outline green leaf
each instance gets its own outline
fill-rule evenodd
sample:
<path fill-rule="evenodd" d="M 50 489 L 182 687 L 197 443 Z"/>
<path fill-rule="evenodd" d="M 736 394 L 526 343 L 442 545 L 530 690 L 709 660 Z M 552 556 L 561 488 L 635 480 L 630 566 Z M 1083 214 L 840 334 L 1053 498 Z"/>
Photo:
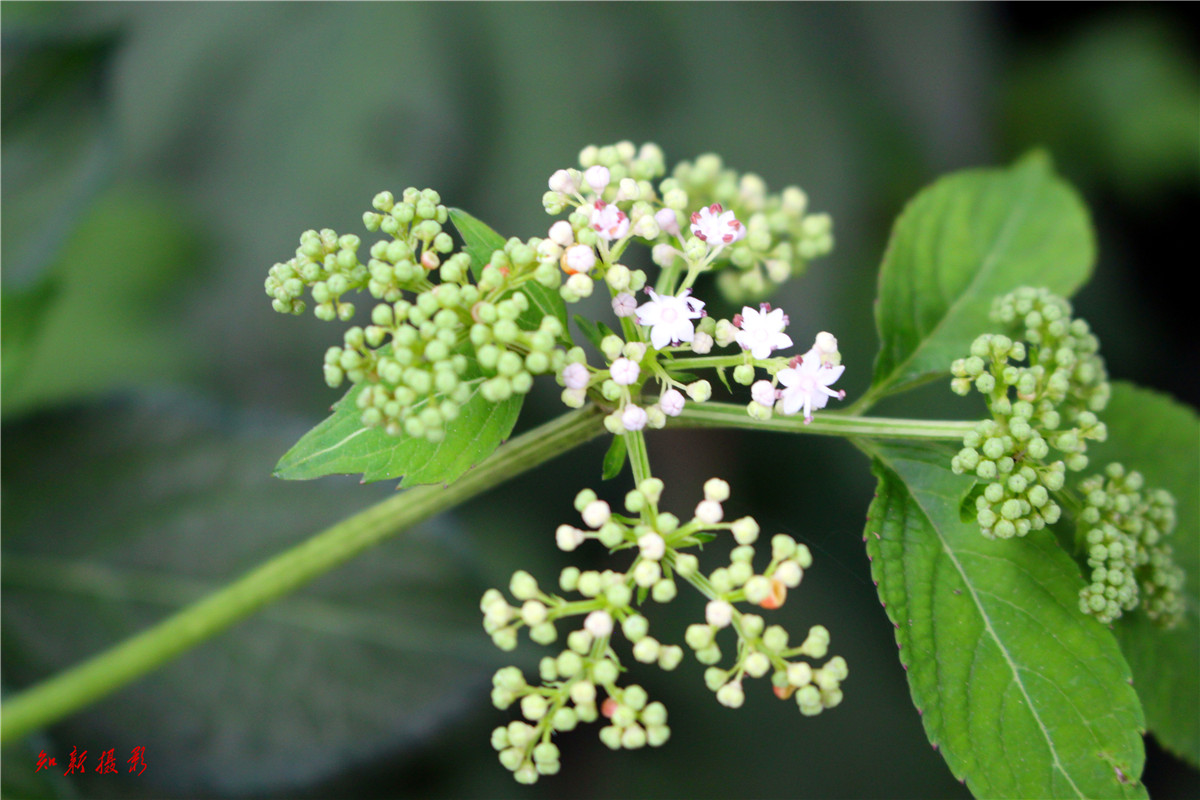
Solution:
<path fill-rule="evenodd" d="M 461 209 L 451 208 L 448 215 L 464 240 L 465 250 L 471 258 L 473 272 L 477 279 L 495 251 L 504 249 L 505 239 L 498 233 L 482 222 Z M 531 280 L 523 284 L 520 289 L 530 301 L 530 308 L 517 319 L 518 325 L 525 330 L 536 329 L 544 316 L 555 316 L 561 321 L 564 332 L 567 327 L 566 305 L 557 291 L 543 286 Z"/>
<path fill-rule="evenodd" d="M 914 701 L 931 742 L 940 750 L 953 773 L 978 797 L 1145 797 L 1145 790 L 1137 781 L 1143 769 L 1142 714 L 1127 666 L 1110 631 L 1078 610 L 1079 570 L 1048 530 L 1005 541 L 983 539 L 977 526 L 959 521 L 959 503 L 972 481 L 947 469 L 951 451 L 938 446 L 859 443 L 871 457 L 879 483 L 864 536 L 879 594 L 892 622 Z"/>
<path fill-rule="evenodd" d="M 594 322 L 576 313 L 573 317 L 574 321 L 579 328 L 585 339 L 598 349 L 605 334 L 601 331 L 600 327 L 603 323 Z"/>
<path fill-rule="evenodd" d="M 435 444 L 423 438 L 390 435 L 380 428 L 363 427 L 356 399 L 363 386 L 355 386 L 334 405 L 332 414 L 302 437 L 278 462 L 274 476 L 287 480 L 306 480 L 333 474 L 362 474 L 364 482 L 393 479 L 403 476 L 401 488 L 430 483 L 451 483 L 488 456 L 509 436 L 516 422 L 524 397 L 517 394 L 500 403 L 488 402 L 479 391 L 484 379 L 473 354 L 468 354 L 468 368 L 461 379 L 473 387 L 469 399 L 461 407 L 459 417 L 446 424 L 446 437 Z M 429 402 L 428 398 L 413 406 L 417 413 Z M 435 393 L 431 399 L 439 403 L 444 396 Z"/>
<path fill-rule="evenodd" d="M 58 759 L 60 780 L 73 744 L 90 751 L 87 775 L 70 777 L 78 797 L 158 797 L 208 795 L 292 796 L 301 787 L 376 758 L 400 759 L 473 708 L 489 673 L 506 660 L 478 631 L 479 569 L 451 518 L 443 517 L 400 534 L 184 655 L 141 681 L 53 727 L 30 742 Z M 301 486 L 270 479 L 271 453 L 296 437 L 292 426 L 275 417 L 246 417 L 223 407 L 176 399 L 81 408 L 4 428 L 3 616 L 5 689 L 23 688 L 145 629 L 305 537 L 390 494 L 386 486 L 364 487 L 342 479 Z M 146 775 L 95 775 L 100 751 L 116 747 L 119 766 L 135 745 L 148 746 Z"/>
<path fill-rule="evenodd" d="M 1200 766 L 1200 672 L 1200 544 L 1200 420 L 1194 410 L 1156 392 L 1125 383 L 1114 383 L 1113 396 L 1103 416 L 1108 427 L 1108 440 L 1088 448 L 1094 472 L 1113 460 L 1142 473 L 1148 486 L 1171 490 L 1177 501 L 1177 528 L 1170 538 L 1176 563 L 1185 570 L 1185 621 L 1173 630 L 1163 630 L 1139 611 L 1122 617 L 1113 627 L 1132 670 L 1136 688 L 1144 706 L 1149 729 L 1164 747 L 1195 766 Z"/>
<path fill-rule="evenodd" d="M 609 480 L 618 476 L 621 472 L 626 462 L 627 449 L 625 436 L 613 436 L 612 441 L 606 453 L 603 461 L 602 480 Z"/>
<path fill-rule="evenodd" d="M 1035 152 L 1008 169 L 980 169 L 955 173 L 940 180 L 914 197 L 896 222 L 881 266 L 876 318 L 881 343 L 869 395 L 874 399 L 904 390 L 948 372 L 951 361 L 966 354 L 971 341 L 986 330 L 987 314 L 993 299 L 1023 285 L 1042 286 L 1067 297 L 1089 278 L 1096 254 L 1088 212 L 1075 191 L 1053 173 L 1048 157 Z"/>

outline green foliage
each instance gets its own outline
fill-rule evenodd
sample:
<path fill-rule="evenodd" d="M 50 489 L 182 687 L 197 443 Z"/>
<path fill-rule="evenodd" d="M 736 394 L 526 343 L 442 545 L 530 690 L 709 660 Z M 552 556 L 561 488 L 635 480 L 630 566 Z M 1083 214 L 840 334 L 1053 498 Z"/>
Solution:
<path fill-rule="evenodd" d="M 994 299 L 1023 285 L 1040 285 L 1067 297 L 1089 278 L 1096 253 L 1087 212 L 1075 191 L 1054 174 L 1047 156 L 1035 152 L 1008 169 L 967 170 L 945 177 L 917 195 L 897 220 L 881 267 L 876 318 L 881 344 L 868 397 L 873 400 L 945 374 L 951 361 L 967 351 Z"/>
<path fill-rule="evenodd" d="M 602 480 L 609 480 L 618 476 L 621 472 L 625 464 L 627 449 L 625 436 L 613 436 L 612 441 L 605 455 L 602 468 Z"/>
<path fill-rule="evenodd" d="M 1177 528 L 1170 538 L 1176 564 L 1185 569 L 1185 620 L 1171 631 L 1155 624 L 1140 610 L 1119 619 L 1114 628 L 1133 673 L 1136 688 L 1144 706 L 1149 729 L 1164 747 L 1195 765 L 1200 765 L 1200 714 L 1195 713 L 1200 707 L 1200 619 L 1200 498 L 1196 489 L 1200 484 L 1200 422 L 1194 410 L 1156 392 L 1117 382 L 1105 417 L 1111 434 L 1107 442 L 1094 445 L 1096 462 L 1116 461 L 1145 475 L 1147 486 L 1166 488 L 1176 497 Z"/>
<path fill-rule="evenodd" d="M 1145 789 L 1138 783 L 1144 760 L 1141 738 L 1143 715 L 1127 667 L 1110 632 L 1078 610 L 1078 568 L 1047 531 L 1031 533 L 1020 542 L 988 541 L 979 536 L 977 526 L 962 522 L 957 509 L 972 483 L 947 469 L 949 450 L 929 445 L 863 444 L 879 482 L 864 536 L 879 594 L 894 625 L 913 696 L 928 735 L 954 772 L 978 796 L 1039 797 L 1145 797 Z"/>
<path fill-rule="evenodd" d="M 447 425 L 445 438 L 435 443 L 421 437 L 393 436 L 380 429 L 363 427 L 356 397 L 364 388 L 357 385 L 335 404 L 332 414 L 310 431 L 282 456 L 275 469 L 276 477 L 291 480 L 306 480 L 333 474 L 362 474 L 364 482 L 393 479 L 403 476 L 402 487 L 428 483 L 450 483 L 491 454 L 510 434 L 520 411 L 524 396 L 515 395 L 499 403 L 490 402 L 480 394 L 484 379 L 474 358 L 468 356 L 469 365 L 462 381 L 471 388 L 468 398 L 461 406 L 459 416 Z M 436 394 L 414 407 L 418 413 L 423 403 L 439 403 L 441 395 Z"/>

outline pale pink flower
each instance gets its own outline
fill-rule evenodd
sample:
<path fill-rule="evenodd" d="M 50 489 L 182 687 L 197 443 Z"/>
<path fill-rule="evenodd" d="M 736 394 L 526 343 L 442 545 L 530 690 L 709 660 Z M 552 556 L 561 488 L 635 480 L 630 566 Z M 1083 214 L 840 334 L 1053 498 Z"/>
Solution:
<path fill-rule="evenodd" d="M 591 167 L 587 168 L 583 174 L 584 179 L 592 190 L 599 195 L 608 186 L 611 180 L 611 174 L 609 169 L 601 165 L 594 165 Z"/>
<path fill-rule="evenodd" d="M 601 238 L 607 240 L 620 239 L 627 235 L 630 225 L 629 217 L 614 204 L 609 204 L 599 200 L 594 202 L 589 224 Z"/>
<path fill-rule="evenodd" d="M 629 404 L 623 409 L 621 417 L 623 427 L 628 431 L 636 431 L 644 429 L 648 420 L 648 415 L 646 411 L 637 405 Z"/>
<path fill-rule="evenodd" d="M 803 409 L 806 423 L 811 422 L 813 410 L 824 408 L 830 397 L 844 398 L 846 392 L 830 390 L 828 387 L 840 378 L 846 368 L 841 365 L 836 366 L 823 364 L 818 353 L 811 351 L 799 360 L 796 366 L 783 369 L 777 375 L 778 381 L 786 387 L 781 391 L 781 411 L 786 415 L 792 415 Z"/>
<path fill-rule="evenodd" d="M 776 399 L 776 390 L 774 386 L 770 381 L 764 380 L 758 380 L 751 387 L 751 396 L 754 401 L 767 408 L 773 407 Z"/>
<path fill-rule="evenodd" d="M 699 239 L 714 247 L 724 246 L 744 238 L 747 229 L 736 219 L 733 211 L 724 211 L 719 203 L 715 203 L 694 213 L 691 217 L 691 232 Z"/>
<path fill-rule="evenodd" d="M 703 316 L 703 302 L 689 296 L 691 290 L 686 290 L 678 296 L 660 296 L 651 289 L 647 289 L 647 294 L 651 297 L 651 301 L 637 307 L 638 324 L 651 326 L 651 344 L 660 351 L 671 343 L 692 342 L 695 333 L 692 321 Z"/>
<path fill-rule="evenodd" d="M 661 230 L 675 236 L 680 235 L 680 229 L 675 211 L 670 208 L 664 208 L 655 213 L 654 218 Z"/>
<path fill-rule="evenodd" d="M 766 359 L 774 350 L 791 347 L 794 343 L 783 331 L 788 323 L 788 318 L 781 308 L 772 309 L 765 303 L 757 310 L 747 306 L 743 308 L 741 315 L 735 321 L 740 329 L 735 334 L 735 340 L 745 350 L 749 350 L 755 359 Z"/>

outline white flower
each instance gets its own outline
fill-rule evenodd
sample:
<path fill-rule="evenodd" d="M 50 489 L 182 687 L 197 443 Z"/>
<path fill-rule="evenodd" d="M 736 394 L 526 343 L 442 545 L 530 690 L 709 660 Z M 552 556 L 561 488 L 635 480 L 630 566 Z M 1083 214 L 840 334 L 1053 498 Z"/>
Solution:
<path fill-rule="evenodd" d="M 581 514 L 584 521 L 590 528 L 597 529 L 607 523 L 611 517 L 611 510 L 607 502 L 598 499 L 590 502 L 584 509 Z"/>
<path fill-rule="evenodd" d="M 751 387 L 751 396 L 754 401 L 767 408 L 773 407 L 776 399 L 776 391 L 774 386 L 770 381 L 764 380 L 758 380 Z"/>
<path fill-rule="evenodd" d="M 681 392 L 672 388 L 662 394 L 659 400 L 659 405 L 663 413 L 669 416 L 678 416 L 682 411 L 685 404 L 685 400 Z"/>
<path fill-rule="evenodd" d="M 651 326 L 651 343 L 658 350 L 664 349 L 669 343 L 690 342 L 694 339 L 694 326 L 691 320 L 700 318 L 703 314 L 703 302 L 689 296 L 691 290 L 685 290 L 681 295 L 661 297 L 651 289 L 647 289 L 647 294 L 651 297 L 651 301 L 637 307 L 638 324 Z"/>
<path fill-rule="evenodd" d="M 771 309 L 769 304 L 762 304 L 758 310 L 744 306 L 739 319 L 733 320 L 741 328 L 735 334 L 735 341 L 745 350 L 749 350 L 755 359 L 767 359 L 773 350 L 791 347 L 794 343 L 783 331 L 789 321 L 781 308 Z"/>
<path fill-rule="evenodd" d="M 812 410 L 824 408 L 830 397 L 844 398 L 845 391 L 833 391 L 827 387 L 839 379 L 844 371 L 844 366 L 823 365 L 817 352 L 811 351 L 799 360 L 799 364 L 793 368 L 789 367 L 779 371 L 777 378 L 786 388 L 781 391 L 782 414 L 793 415 L 803 408 L 806 423 L 812 421 Z"/>
<path fill-rule="evenodd" d="M 626 431 L 636 431 L 641 430 L 646 426 L 648 419 L 648 415 L 646 411 L 637 405 L 629 404 L 623 410 L 621 416 L 621 421 Z"/>
<path fill-rule="evenodd" d="M 609 169 L 601 165 L 593 165 L 585 170 L 583 175 L 584 179 L 592 190 L 598 194 L 602 192 L 609 185 L 611 178 L 611 174 Z"/>
<path fill-rule="evenodd" d="M 661 230 L 677 237 L 680 233 L 680 229 L 675 211 L 670 208 L 664 208 L 656 212 L 654 217 Z"/>
<path fill-rule="evenodd" d="M 615 205 L 596 200 L 594 204 L 589 223 L 601 238 L 607 240 L 620 239 L 627 235 L 630 225 L 629 217 Z"/>
<path fill-rule="evenodd" d="M 712 336 L 702 331 L 699 331 L 695 333 L 692 343 L 692 351 L 700 355 L 704 355 L 710 353 L 713 346 L 714 341 Z"/>
<path fill-rule="evenodd" d="M 691 231 L 699 239 L 717 247 L 733 243 L 743 238 L 746 234 L 746 228 L 736 219 L 733 211 L 724 211 L 719 203 L 715 203 L 694 213 L 691 217 Z"/>
<path fill-rule="evenodd" d="M 829 364 L 836 365 L 840 364 L 841 359 L 841 355 L 838 350 L 838 341 L 833 335 L 827 332 L 820 332 L 817 335 L 811 352 L 818 355 L 820 360 L 823 364 Z"/>
<path fill-rule="evenodd" d="M 636 315 L 637 305 L 636 300 L 634 296 L 627 292 L 620 292 L 612 299 L 612 307 L 614 312 L 617 317 L 630 317 Z"/>

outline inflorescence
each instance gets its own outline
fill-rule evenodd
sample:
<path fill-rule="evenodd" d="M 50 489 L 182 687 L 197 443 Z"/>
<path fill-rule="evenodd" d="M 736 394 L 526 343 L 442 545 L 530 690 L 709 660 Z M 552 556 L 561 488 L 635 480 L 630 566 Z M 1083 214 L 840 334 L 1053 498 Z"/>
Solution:
<path fill-rule="evenodd" d="M 584 526 L 561 525 L 556 532 L 557 547 L 568 552 L 593 539 L 614 553 L 628 550 L 634 557 L 626 570 L 583 571 L 569 566 L 560 573 L 559 589 L 579 596 L 577 600 L 544 591 L 526 571 L 514 573 L 509 588 L 514 604 L 498 590 L 490 588 L 481 601 L 485 629 L 502 650 L 514 650 L 521 628 L 539 645 L 556 643 L 560 627 L 569 628 L 561 653 L 540 660 L 540 684 L 529 684 L 516 666 L 498 670 L 493 680 L 492 702 L 501 710 L 517 704 L 524 719 L 496 728 L 491 739 L 501 762 L 522 784 L 559 771 L 559 751 L 551 740 L 554 734 L 603 717 L 607 723 L 599 732 L 602 743 L 615 750 L 664 745 L 670 735 L 665 707 L 638 685 L 617 685 L 624 668 L 612 642 L 618 630 L 631 647 L 633 660 L 673 671 L 683 659 L 684 649 L 651 636 L 648 619 L 639 610 L 646 598 L 667 604 L 677 596 L 679 580 L 690 584 L 708 598 L 704 622 L 688 626 L 684 640 L 699 662 L 708 666 L 704 680 L 720 704 L 734 709 L 744 704 L 743 680 L 769 676 L 777 697 L 794 699 L 802 715 L 815 715 L 842 702 L 840 685 L 848 673 L 844 659 L 835 656 L 816 668 L 805 659 L 825 659 L 830 637 L 824 626 L 814 626 L 800 644 L 791 644 L 787 631 L 737 607 L 742 603 L 777 610 L 813 561 L 807 547 L 784 534 L 773 535 L 769 544 L 770 561 L 759 571 L 754 566 L 761 528 L 751 516 L 725 522 L 723 504 L 730 496 L 727 482 L 710 479 L 691 519 L 681 523 L 675 515 L 659 510 L 663 481 L 648 477 L 625 496 L 625 515 L 616 513 L 591 490 L 581 491 L 574 501 Z M 727 532 L 736 542 L 729 564 L 703 574 L 697 556 L 687 551 Z M 718 667 L 724 653 L 718 639 L 727 628 L 736 635 L 733 664 Z"/>
<path fill-rule="evenodd" d="M 950 462 L 954 473 L 976 475 L 982 488 L 975 495 L 976 520 L 988 538 L 1022 536 L 1058 522 L 1063 508 L 1054 498 L 1065 491 L 1067 471 L 1079 472 L 1088 467 L 1087 441 L 1104 441 L 1108 431 L 1096 414 L 1106 407 L 1111 391 L 1097 341 L 1084 320 L 1071 318 L 1071 304 L 1045 289 L 1022 288 L 994 301 L 991 320 L 1021 330 L 1019 341 L 1002 334 L 984 334 L 971 343 L 971 356 L 953 361 L 951 389 L 964 396 L 974 387 L 985 397 L 993 418 L 981 421 L 963 440 L 964 447 Z M 1163 540 L 1175 527 L 1174 499 L 1166 490 L 1144 490 L 1142 476 L 1113 462 L 1100 474 L 1079 482 L 1078 489 L 1085 502 L 1076 515 L 1077 545 L 1089 567 L 1089 583 L 1080 591 L 1080 609 L 1107 624 L 1140 604 L 1151 618 L 1168 628 L 1176 624 L 1182 612 L 1183 571 L 1172 561 L 1172 547 Z"/>

